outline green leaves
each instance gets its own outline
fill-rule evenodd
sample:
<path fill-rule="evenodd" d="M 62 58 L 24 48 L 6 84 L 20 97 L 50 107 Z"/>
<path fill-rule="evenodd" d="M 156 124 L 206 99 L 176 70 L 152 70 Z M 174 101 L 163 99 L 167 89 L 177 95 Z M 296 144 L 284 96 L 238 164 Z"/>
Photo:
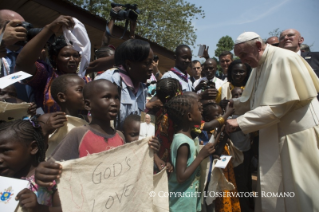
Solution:
<path fill-rule="evenodd" d="M 194 45 L 197 37 L 194 30 L 196 30 L 192 24 L 192 20 L 206 17 L 202 7 L 198 7 L 183 0 L 116 0 L 115 3 L 128 4 L 138 4 L 140 12 L 137 22 L 137 27 L 135 33 L 149 40 L 174 51 L 177 46 L 181 44 Z M 98 15 L 108 20 L 111 7 L 111 0 L 68 0 L 71 2 L 87 10 L 93 14 Z M 116 25 L 124 26 L 125 21 L 116 21 Z"/>
<path fill-rule="evenodd" d="M 231 37 L 227 35 L 219 39 L 218 43 L 215 45 L 218 47 L 215 51 L 215 56 L 218 57 L 222 53 L 220 52 L 227 51 L 231 51 L 233 49 L 234 45 L 234 43 Z"/>

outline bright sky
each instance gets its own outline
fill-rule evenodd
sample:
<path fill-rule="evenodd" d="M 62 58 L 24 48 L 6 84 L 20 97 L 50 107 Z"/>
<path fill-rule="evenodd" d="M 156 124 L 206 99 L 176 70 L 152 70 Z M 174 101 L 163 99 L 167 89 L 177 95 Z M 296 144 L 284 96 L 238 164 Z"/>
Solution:
<path fill-rule="evenodd" d="M 281 31 L 285 29 L 293 28 L 299 31 L 304 38 L 304 43 L 312 46 L 310 50 L 314 52 L 319 51 L 319 0 L 185 0 L 197 6 L 202 6 L 205 12 L 205 19 L 199 18 L 193 21 L 193 25 L 197 28 L 196 35 L 197 33 L 196 47 L 193 51 L 193 55 L 198 55 L 198 44 L 205 44 L 209 46 L 209 51 L 210 57 L 213 57 L 215 53 L 216 45 L 221 37 L 227 35 L 232 37 L 233 41 L 242 33 L 246 31 L 252 31 L 257 33 L 264 39 L 270 37 L 269 33 L 277 28 Z M 198 59 L 198 57 L 193 57 L 193 59 Z"/>

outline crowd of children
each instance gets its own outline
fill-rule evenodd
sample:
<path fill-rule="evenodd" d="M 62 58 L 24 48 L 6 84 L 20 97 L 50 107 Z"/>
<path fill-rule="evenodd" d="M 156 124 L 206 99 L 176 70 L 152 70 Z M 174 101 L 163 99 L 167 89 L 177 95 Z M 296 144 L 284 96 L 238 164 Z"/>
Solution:
<path fill-rule="evenodd" d="M 206 59 L 201 76 L 193 85 L 187 72 L 191 64 L 192 54 L 190 48 L 186 45 L 177 46 L 175 53 L 175 67 L 167 72 L 157 81 L 154 95 L 151 100 L 145 101 L 148 95 L 146 83 L 153 73 L 154 55 L 149 42 L 136 39 L 127 40 L 116 48 L 114 58 L 114 67 L 97 76 L 93 81 L 87 77 L 79 77 L 76 73 L 80 60 L 80 55 L 60 37 L 49 48 L 50 65 L 37 61 L 37 55 L 52 34 L 58 32 L 63 27 L 72 27 L 74 23 L 70 17 L 62 16 L 48 25 L 24 47 L 17 59 L 16 66 L 32 75 L 32 77 L 23 81 L 36 91 L 35 102 L 46 113 L 36 114 L 36 105 L 32 103 L 28 111 L 31 117 L 27 120 L 16 120 L 0 124 L 0 175 L 20 179 L 28 179 L 31 188 L 23 190 L 17 195 L 17 199 L 22 207 L 31 211 L 62 211 L 55 181 L 61 176 L 62 166 L 53 161 L 71 160 L 114 148 L 138 140 L 140 132 L 140 115 L 143 110 L 156 116 L 156 135 L 149 138 L 149 148 L 154 151 L 154 174 L 166 167 L 169 178 L 169 192 L 199 192 L 200 163 L 209 156 L 211 165 L 221 154 L 230 155 L 230 141 L 244 154 L 244 163 L 234 168 L 230 162 L 223 171 L 227 180 L 235 186 L 234 191 L 251 192 L 250 164 L 251 156 L 250 150 L 251 138 L 239 131 L 226 136 L 223 125 L 234 112 L 232 106 L 225 100 L 240 97 L 250 73 L 250 67 L 238 60 L 229 65 L 227 84 L 216 77 L 217 65 L 215 59 Z M 179 198 L 173 195 L 169 199 L 170 211 L 251 211 L 251 203 L 245 199 L 222 197 L 217 198 L 213 205 L 202 204 L 200 197 L 189 197 Z M 13 85 L 0 91 L 0 99 L 7 102 L 20 103 Z M 198 145 L 204 146 L 199 150 Z"/>

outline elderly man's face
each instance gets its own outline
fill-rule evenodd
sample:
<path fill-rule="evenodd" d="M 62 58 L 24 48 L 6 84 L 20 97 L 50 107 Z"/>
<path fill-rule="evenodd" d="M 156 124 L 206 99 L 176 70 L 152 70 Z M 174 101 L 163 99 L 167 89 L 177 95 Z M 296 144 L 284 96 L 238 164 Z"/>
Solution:
<path fill-rule="evenodd" d="M 297 30 L 291 29 L 289 29 L 284 31 L 280 34 L 279 43 L 279 47 L 286 49 L 293 50 L 291 51 L 297 52 L 299 49 L 300 44 L 304 41 L 303 36 L 302 38 L 300 34 Z"/>
<path fill-rule="evenodd" d="M 239 57 L 243 63 L 247 63 L 249 65 L 253 68 L 258 66 L 258 64 L 261 54 L 262 56 L 261 47 L 261 43 L 257 41 L 254 45 L 250 45 L 246 43 L 243 43 L 235 45 L 234 51 L 235 55 Z"/>

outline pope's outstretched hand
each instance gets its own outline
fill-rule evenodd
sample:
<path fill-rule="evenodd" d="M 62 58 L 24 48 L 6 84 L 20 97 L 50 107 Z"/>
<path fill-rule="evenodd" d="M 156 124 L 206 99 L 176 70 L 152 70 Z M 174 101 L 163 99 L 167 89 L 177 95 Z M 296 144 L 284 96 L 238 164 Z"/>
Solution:
<path fill-rule="evenodd" d="M 231 133 L 236 131 L 239 130 L 239 126 L 237 120 L 238 119 L 228 119 L 226 122 L 226 131 L 227 133 Z"/>

